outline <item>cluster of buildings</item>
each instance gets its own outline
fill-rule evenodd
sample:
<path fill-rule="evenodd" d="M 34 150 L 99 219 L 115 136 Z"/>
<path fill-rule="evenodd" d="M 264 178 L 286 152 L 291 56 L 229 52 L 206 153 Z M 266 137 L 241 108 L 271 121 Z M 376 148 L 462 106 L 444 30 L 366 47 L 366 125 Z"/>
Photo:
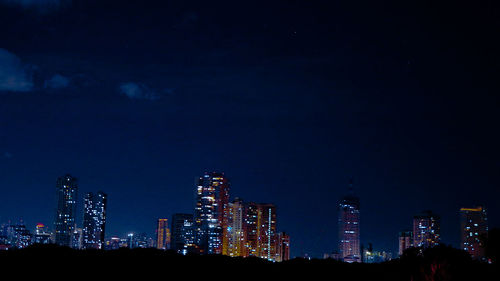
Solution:
<path fill-rule="evenodd" d="M 70 247 L 77 249 L 102 249 L 104 239 L 106 218 L 107 195 L 102 192 L 93 193 L 89 192 L 84 195 L 84 202 L 82 227 L 77 227 L 76 221 L 77 211 L 77 196 L 78 186 L 77 179 L 70 175 L 66 175 L 58 178 L 56 183 L 57 195 L 57 206 L 54 224 L 54 231 L 50 232 L 48 227 L 41 223 L 37 224 L 33 233 L 27 228 L 23 222 L 2 224 L 0 228 L 0 249 L 16 248 L 21 249 L 33 244 L 55 244 Z"/>
<path fill-rule="evenodd" d="M 178 213 L 173 215 L 168 229 L 168 218 L 162 218 L 158 220 L 157 233 L 157 249 L 171 249 L 180 253 L 221 254 L 236 257 L 248 257 L 252 256 L 274 261 L 282 261 L 290 259 L 290 238 L 287 233 L 277 231 L 277 219 L 276 206 L 269 203 L 244 202 L 240 197 L 230 201 L 230 184 L 226 176 L 222 173 L 207 173 L 198 179 L 197 184 L 195 209 L 193 214 Z"/>
<path fill-rule="evenodd" d="M 338 206 L 339 213 L 338 222 L 339 233 L 338 238 L 339 243 L 338 247 L 338 251 L 331 254 L 325 254 L 323 258 L 330 258 L 347 262 L 366 262 L 366 263 L 386 261 L 392 259 L 392 253 L 384 251 L 374 251 L 371 245 L 365 249 L 360 243 L 360 201 L 358 197 L 354 195 L 352 179 L 349 184 L 349 191 L 347 195 L 343 197 Z M 485 256 L 484 240 L 488 232 L 487 213 L 485 207 L 479 206 L 475 208 L 460 208 L 461 248 L 469 253 L 473 259 L 484 260 Z M 401 231 L 398 238 L 399 246 L 399 256 L 401 256 L 406 249 L 413 247 L 427 248 L 439 245 L 441 242 L 440 229 L 440 217 L 431 211 L 425 211 L 413 217 L 413 226 L 412 230 Z"/>
<path fill-rule="evenodd" d="M 484 241 L 488 232 L 487 213 L 485 207 L 479 206 L 475 208 L 460 208 L 460 223 L 461 249 L 467 251 L 473 259 L 485 260 L 485 255 Z M 438 245 L 441 241 L 440 232 L 440 217 L 430 211 L 425 211 L 413 217 L 413 227 L 412 231 L 408 230 L 399 233 L 399 255 L 402 255 L 405 250 L 412 247 L 419 247 L 426 248 Z"/>
<path fill-rule="evenodd" d="M 290 259 L 290 236 L 277 230 L 277 214 L 275 205 L 268 203 L 245 202 L 240 198 L 230 199 L 230 182 L 223 173 L 211 172 L 198 178 L 196 186 L 196 203 L 193 213 L 176 213 L 170 219 L 162 217 L 157 220 L 156 234 L 154 238 L 144 233 L 129 233 L 125 238 L 115 237 L 105 238 L 107 195 L 103 192 L 88 192 L 83 197 L 83 218 L 81 228 L 76 224 L 78 183 L 76 178 L 66 175 L 57 179 L 57 208 L 53 232 L 43 224 L 37 224 L 32 234 L 23 222 L 0 224 L 0 249 L 23 248 L 33 244 L 47 244 L 52 243 L 77 249 L 117 249 L 122 247 L 133 248 L 155 248 L 165 250 L 169 249 L 182 254 L 194 253 L 199 254 L 220 254 L 235 257 L 257 257 L 273 261 L 284 261 Z M 392 253 L 383 251 L 374 251 L 371 245 L 365 249 L 360 242 L 360 200 L 354 193 L 351 179 L 347 195 L 342 198 L 338 206 L 338 252 L 323 256 L 347 262 L 380 262 L 392 259 Z M 487 215 L 485 207 L 480 206 L 475 208 L 460 208 L 461 234 L 461 248 L 469 253 L 474 259 L 485 260 L 484 243 L 488 230 Z M 413 217 L 413 229 L 399 232 L 399 256 L 408 248 L 415 247 L 426 248 L 436 246 L 441 242 L 440 231 L 440 217 L 429 210 Z"/>
<path fill-rule="evenodd" d="M 24 248 L 34 243 L 42 244 L 46 244 L 51 243 L 52 235 L 48 230 L 46 226 L 42 224 L 37 224 L 33 233 L 27 228 L 22 220 L 17 223 L 8 223 L 0 225 L 0 250 L 4 250 L 11 247 L 20 248 Z"/>
<path fill-rule="evenodd" d="M 143 234 L 129 233 L 126 238 L 115 237 L 105 238 L 107 195 L 100 191 L 96 193 L 90 192 L 83 195 L 83 218 L 81 226 L 77 226 L 76 219 L 77 215 L 78 187 L 77 179 L 70 175 L 66 175 L 57 179 L 57 206 L 54 224 L 54 231 L 50 232 L 44 224 L 38 224 L 33 235 L 22 222 L 4 224 L 0 229 L 0 249 L 23 248 L 36 243 L 46 244 L 51 243 L 76 249 L 117 249 L 122 247 L 135 248 L 156 248 L 165 250 L 170 249 L 183 254 L 191 253 L 204 254 L 221 254 L 236 257 L 257 257 L 279 262 L 290 259 L 290 238 L 288 234 L 277 231 L 277 220 L 276 205 L 267 203 L 244 202 L 240 197 L 230 201 L 230 182 L 224 174 L 213 172 L 199 177 L 196 188 L 197 195 L 195 208 L 192 214 L 177 213 L 173 215 L 170 221 L 166 217 L 157 220 L 156 238 Z"/>

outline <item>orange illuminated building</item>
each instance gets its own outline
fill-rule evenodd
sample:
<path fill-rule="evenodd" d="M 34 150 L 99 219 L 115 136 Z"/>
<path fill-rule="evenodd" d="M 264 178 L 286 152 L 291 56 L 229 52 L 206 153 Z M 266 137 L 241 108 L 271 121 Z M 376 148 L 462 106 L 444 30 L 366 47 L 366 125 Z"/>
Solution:
<path fill-rule="evenodd" d="M 169 248 L 170 240 L 170 231 L 168 227 L 168 219 L 164 218 L 160 218 L 162 219 L 158 219 L 157 228 L 157 249 L 165 250 Z"/>

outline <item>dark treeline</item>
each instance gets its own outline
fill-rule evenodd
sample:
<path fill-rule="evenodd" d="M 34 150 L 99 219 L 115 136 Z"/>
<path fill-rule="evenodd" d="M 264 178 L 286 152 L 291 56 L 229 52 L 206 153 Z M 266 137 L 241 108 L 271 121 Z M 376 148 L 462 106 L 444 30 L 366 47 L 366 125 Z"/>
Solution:
<path fill-rule="evenodd" d="M 23 277 L 36 276 L 52 277 L 56 279 L 64 279 L 81 276 L 93 276 L 100 278 L 139 278 L 143 280 L 165 276 L 161 279 L 180 279 L 189 280 L 193 278 L 214 279 L 226 279 L 247 277 L 268 280 L 276 278 L 306 278 L 312 280 L 317 278 L 335 280 L 425 280 L 499 280 L 499 264 L 490 264 L 472 260 L 466 252 L 445 245 L 423 250 L 416 248 L 408 249 L 400 259 L 378 264 L 349 264 L 329 259 L 317 260 L 295 259 L 280 263 L 274 263 L 256 258 L 233 258 L 225 256 L 217 256 L 179 255 L 173 252 L 153 249 L 123 249 L 107 251 L 93 250 L 77 250 L 51 245 L 36 245 L 25 249 L 4 251 L 0 252 L 0 268 L 5 272 L 15 272 Z"/>

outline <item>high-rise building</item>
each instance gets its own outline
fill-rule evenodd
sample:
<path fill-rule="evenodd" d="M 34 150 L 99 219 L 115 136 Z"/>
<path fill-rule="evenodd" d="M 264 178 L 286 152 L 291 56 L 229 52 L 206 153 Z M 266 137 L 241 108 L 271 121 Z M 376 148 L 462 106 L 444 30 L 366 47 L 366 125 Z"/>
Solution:
<path fill-rule="evenodd" d="M 95 194 L 91 192 L 87 193 L 84 198 L 84 213 L 82 235 L 82 247 L 85 249 L 103 249 L 104 244 L 105 232 L 106 215 L 107 199 L 107 195 L 100 191 Z"/>
<path fill-rule="evenodd" d="M 75 222 L 77 193 L 77 179 L 68 174 L 58 178 L 56 184 L 58 200 L 55 222 L 55 242 L 57 245 L 71 247 L 71 238 L 75 226 Z"/>
<path fill-rule="evenodd" d="M 470 254 L 472 258 L 477 259 L 484 259 L 485 255 L 484 241 L 483 240 L 486 236 L 488 232 L 488 228 L 487 215 L 486 209 L 481 206 L 474 208 L 460 208 L 461 234 L 461 245 L 462 249 L 466 251 Z"/>
<path fill-rule="evenodd" d="M 413 233 L 410 231 L 403 231 L 399 233 L 398 242 L 399 246 L 399 250 L 398 252 L 399 256 L 401 256 L 405 250 L 411 247 L 413 247 Z"/>
<path fill-rule="evenodd" d="M 289 260 L 290 258 L 290 239 L 289 235 L 284 232 L 279 232 L 277 238 L 277 250 L 276 261 L 280 262 Z"/>
<path fill-rule="evenodd" d="M 194 215 L 190 214 L 177 213 L 172 216 L 171 227 L 171 249 L 179 253 L 186 254 L 194 251 L 194 225 L 193 216 Z"/>
<path fill-rule="evenodd" d="M 425 211 L 420 214 L 413 217 L 413 245 L 416 247 L 421 247 L 425 248 L 435 246 L 440 243 L 440 217 L 430 211 Z"/>
<path fill-rule="evenodd" d="M 156 245 L 157 249 L 159 249 L 164 250 L 169 249 L 170 241 L 170 231 L 168 225 L 168 219 L 164 218 L 160 218 L 157 222 L 157 241 Z"/>
<path fill-rule="evenodd" d="M 258 230 L 257 228 L 258 237 L 257 256 L 266 259 L 274 261 L 276 258 L 276 246 L 277 242 L 276 221 L 276 207 L 272 204 L 258 204 Z"/>
<path fill-rule="evenodd" d="M 245 204 L 244 229 L 245 240 L 244 243 L 244 251 L 243 256 L 247 257 L 248 256 L 258 256 L 259 250 L 258 251 L 259 243 L 259 204 L 252 202 Z"/>
<path fill-rule="evenodd" d="M 47 228 L 44 224 L 38 223 L 35 228 L 35 233 L 33 238 L 33 242 L 37 244 L 50 244 L 51 242 L 51 238 L 50 240 L 51 234 Z"/>
<path fill-rule="evenodd" d="M 348 262 L 361 262 L 360 239 L 360 203 L 359 198 L 354 195 L 352 178 L 349 184 L 349 194 L 342 199 L 339 205 L 339 216 L 338 220 L 339 228 L 339 252 L 343 261 Z"/>
<path fill-rule="evenodd" d="M 275 205 L 266 203 L 258 203 L 250 202 L 245 205 L 243 222 L 242 226 L 243 230 L 243 249 L 241 252 L 241 256 L 254 256 L 274 261 L 279 257 L 277 257 L 278 235 L 276 229 L 276 209 Z"/>
<path fill-rule="evenodd" d="M 226 230 L 227 232 L 229 193 L 229 182 L 223 173 L 207 173 L 198 179 L 197 188 L 197 199 L 194 216 L 195 224 L 195 242 L 200 252 L 206 254 L 222 254 L 222 245 L 226 242 L 222 241 L 227 237 Z"/>
<path fill-rule="evenodd" d="M 228 225 L 226 233 L 227 237 L 224 239 L 223 250 L 223 255 L 236 256 L 244 256 L 244 250 L 245 234 L 244 229 L 245 207 L 243 202 L 240 198 L 236 198 L 233 202 L 229 203 L 229 209 Z"/>

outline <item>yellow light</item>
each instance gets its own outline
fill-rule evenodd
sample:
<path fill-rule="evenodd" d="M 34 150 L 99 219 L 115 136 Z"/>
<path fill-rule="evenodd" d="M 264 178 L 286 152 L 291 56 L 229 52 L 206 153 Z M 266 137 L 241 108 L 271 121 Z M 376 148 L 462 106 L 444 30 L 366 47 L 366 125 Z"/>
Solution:
<path fill-rule="evenodd" d="M 482 207 L 477 207 L 479 208 L 461 208 L 460 211 L 474 211 L 478 212 L 483 210 Z"/>

